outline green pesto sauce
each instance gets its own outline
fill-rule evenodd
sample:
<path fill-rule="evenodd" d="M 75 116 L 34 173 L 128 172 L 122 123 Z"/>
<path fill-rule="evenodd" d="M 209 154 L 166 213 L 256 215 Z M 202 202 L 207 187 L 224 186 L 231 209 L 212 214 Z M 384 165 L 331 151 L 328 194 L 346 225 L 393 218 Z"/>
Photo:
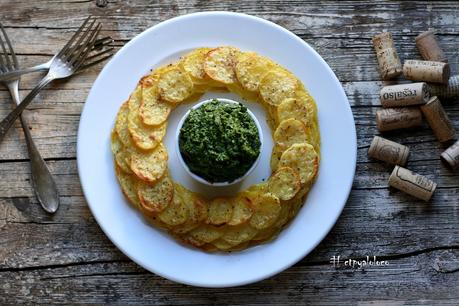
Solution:
<path fill-rule="evenodd" d="M 259 137 L 257 126 L 249 114 L 246 107 L 240 104 L 221 102 L 215 99 L 191 111 L 185 120 L 179 134 L 179 146 L 181 154 L 191 172 L 210 182 L 231 182 L 244 175 L 251 167 L 260 153 L 261 143 Z"/>

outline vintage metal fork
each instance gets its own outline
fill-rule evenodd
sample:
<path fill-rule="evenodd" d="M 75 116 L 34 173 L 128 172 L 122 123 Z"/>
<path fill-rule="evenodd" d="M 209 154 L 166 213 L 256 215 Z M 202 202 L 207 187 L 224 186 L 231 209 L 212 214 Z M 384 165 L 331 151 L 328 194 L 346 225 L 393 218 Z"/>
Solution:
<path fill-rule="evenodd" d="M 101 28 L 101 24 L 96 22 L 96 18 L 88 17 L 83 24 L 73 36 L 70 40 L 57 55 L 53 57 L 49 70 L 45 77 L 39 82 L 13 111 L 0 122 L 0 141 L 2 140 L 8 131 L 22 112 L 30 103 L 37 94 L 47 85 L 54 80 L 67 78 L 78 72 L 80 68 L 84 68 L 85 61 L 94 45 Z"/>
<path fill-rule="evenodd" d="M 26 120 L 21 113 L 20 120 L 24 133 L 31 165 L 32 183 L 37 198 L 44 210 L 50 213 L 54 213 L 57 209 L 59 205 L 59 196 L 56 184 L 45 162 L 38 151 L 30 133 Z M 18 61 L 9 39 L 2 25 L 0 23 L 0 28 L 1 32 L 0 37 L 0 73 L 3 73 L 19 69 Z M 19 104 L 20 102 L 18 88 L 20 77 L 16 77 L 2 82 L 7 86 L 15 104 Z M 6 45 L 9 49 L 7 54 Z"/>

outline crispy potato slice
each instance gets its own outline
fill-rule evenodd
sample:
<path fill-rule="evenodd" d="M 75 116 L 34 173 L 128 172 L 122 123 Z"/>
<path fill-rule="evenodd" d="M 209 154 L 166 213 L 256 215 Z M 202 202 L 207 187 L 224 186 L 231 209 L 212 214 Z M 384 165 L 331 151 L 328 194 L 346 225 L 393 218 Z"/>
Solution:
<path fill-rule="evenodd" d="M 272 173 L 273 172 L 277 169 L 278 165 L 278 164 L 283 153 L 287 148 L 281 144 L 277 143 L 274 144 L 272 151 L 270 163 Z"/>
<path fill-rule="evenodd" d="M 214 246 L 218 249 L 224 251 L 231 249 L 234 246 L 222 239 L 218 239 L 212 242 L 213 247 Z M 213 250 L 208 250 L 211 251 Z"/>
<path fill-rule="evenodd" d="M 280 104 L 285 99 L 294 97 L 296 90 L 299 86 L 299 82 L 296 77 L 286 70 L 279 67 L 276 68 L 266 73 L 260 83 L 259 87 L 260 95 L 264 101 L 268 104 L 276 106 Z"/>
<path fill-rule="evenodd" d="M 301 184 L 305 184 L 310 182 L 314 179 L 317 174 L 318 169 L 319 157 L 311 144 L 303 143 L 301 144 L 294 144 L 282 154 L 281 158 L 279 162 L 279 167 L 289 167 L 295 170 L 300 174 Z"/>
<path fill-rule="evenodd" d="M 204 47 L 206 48 L 198 48 L 185 55 L 181 60 L 181 64 L 185 72 L 187 72 L 191 77 L 194 83 L 200 84 L 204 84 L 208 81 L 206 73 L 204 69 L 204 64 L 205 58 L 208 52 L 213 49 Z"/>
<path fill-rule="evenodd" d="M 230 221 L 233 213 L 233 204 L 230 198 L 215 198 L 210 202 L 208 216 L 208 220 L 207 218 L 208 223 L 215 225 L 219 225 L 227 223 Z"/>
<path fill-rule="evenodd" d="M 237 95 L 241 97 L 245 100 L 252 101 L 257 101 L 258 97 L 257 93 L 252 92 L 248 91 L 242 87 L 239 83 L 235 82 L 237 83 L 227 84 L 226 86 L 229 92 L 235 93 Z"/>
<path fill-rule="evenodd" d="M 180 185 L 179 184 L 175 184 L 176 193 L 180 195 L 183 201 L 188 208 L 189 214 L 189 218 L 185 223 L 174 228 L 173 231 L 178 234 L 182 234 L 187 233 L 200 225 L 201 222 L 207 219 L 207 206 L 204 199 Z"/>
<path fill-rule="evenodd" d="M 165 175 L 152 185 L 146 183 L 142 181 L 137 185 L 138 191 L 138 195 L 143 211 L 152 214 L 156 214 L 161 212 L 169 205 L 173 198 L 174 194 L 174 187 L 169 175 L 165 174 Z"/>
<path fill-rule="evenodd" d="M 293 144 L 298 143 L 303 143 L 308 142 L 308 136 L 306 132 L 306 127 L 301 121 L 291 118 L 281 121 L 279 125 L 275 131 L 273 136 L 273 140 L 277 143 L 288 148 Z"/>
<path fill-rule="evenodd" d="M 216 81 L 220 82 L 224 84 L 231 84 L 235 83 L 236 79 L 234 67 L 236 61 L 236 57 L 240 51 L 238 49 L 231 47 L 220 47 L 214 49 L 207 53 L 204 64 L 204 69 L 207 75 L 212 79 Z"/>
<path fill-rule="evenodd" d="M 174 194 L 173 198 L 170 204 L 158 216 L 159 220 L 170 226 L 176 226 L 182 224 L 186 222 L 189 216 L 188 208 L 184 203 L 180 196 L 176 194 Z"/>
<path fill-rule="evenodd" d="M 242 52 L 237 58 L 237 62 L 235 66 L 235 70 L 236 76 L 243 88 L 249 91 L 253 92 L 257 92 L 259 87 L 260 82 L 264 75 L 274 67 L 275 67 L 275 63 L 269 59 L 259 55 L 253 52 Z"/>
<path fill-rule="evenodd" d="M 127 164 L 127 159 L 129 159 L 129 155 L 127 151 L 124 149 L 123 145 L 119 139 L 118 135 L 114 130 L 112 133 L 111 145 L 111 149 L 114 156 L 115 162 L 121 170 L 129 174 L 132 174 L 132 172 L 128 163 Z"/>
<path fill-rule="evenodd" d="M 223 240 L 227 242 L 233 246 L 249 241 L 257 234 L 257 230 L 249 225 L 250 224 L 240 224 L 242 225 L 234 226 L 230 226 L 225 228 L 224 233 L 222 237 Z"/>
<path fill-rule="evenodd" d="M 195 239 L 202 242 L 206 243 L 210 243 L 216 240 L 221 237 L 223 233 L 222 229 L 219 228 L 211 225 L 200 225 L 199 227 L 195 229 L 190 232 L 190 236 Z"/>
<path fill-rule="evenodd" d="M 166 171 L 167 167 L 168 154 L 166 149 L 161 142 L 156 148 L 151 151 L 143 152 L 136 150 L 131 151 L 130 165 L 131 169 L 135 174 L 139 178 L 149 183 L 153 184 L 163 176 Z"/>
<path fill-rule="evenodd" d="M 252 241 L 256 242 L 258 244 L 268 242 L 272 240 L 277 236 L 281 229 L 277 227 L 273 226 L 272 226 L 270 227 L 269 227 L 259 231 L 258 232 L 255 237 L 253 237 Z"/>
<path fill-rule="evenodd" d="M 155 126 L 163 124 L 167 119 L 173 107 L 172 105 L 166 102 L 161 100 L 159 94 L 155 78 L 151 76 L 147 76 L 141 80 L 142 94 L 142 98 L 139 110 L 139 115 L 143 123 L 147 125 L 151 125 Z"/>
<path fill-rule="evenodd" d="M 257 229 L 264 229 L 269 227 L 273 225 L 277 219 L 279 215 L 281 209 L 280 202 L 278 198 L 272 194 L 268 193 L 265 193 L 258 196 L 254 204 L 255 211 L 252 216 L 249 222 L 251 226 Z"/>
<path fill-rule="evenodd" d="M 176 104 L 181 102 L 186 99 L 193 94 L 193 83 L 189 75 L 184 71 L 177 66 L 170 66 L 167 70 L 163 71 L 160 76 L 158 82 L 158 90 L 161 97 L 168 102 Z"/>
<path fill-rule="evenodd" d="M 233 226 L 238 225 L 244 223 L 248 220 L 249 220 L 253 213 L 253 212 L 250 206 L 250 202 L 248 198 L 246 196 L 242 195 L 238 195 L 238 196 L 231 198 L 233 210 L 232 216 L 228 223 L 228 224 Z"/>
<path fill-rule="evenodd" d="M 292 199 L 299 191 L 301 187 L 301 180 L 298 172 L 289 167 L 279 167 L 276 171 L 270 178 L 268 182 L 268 188 L 269 192 L 284 201 Z"/>
<path fill-rule="evenodd" d="M 122 192 L 130 203 L 137 208 L 141 207 L 140 206 L 140 202 L 137 195 L 137 191 L 136 187 L 137 183 L 135 176 L 128 174 L 123 171 L 118 167 L 116 167 L 116 175 L 121 188 Z"/>
<path fill-rule="evenodd" d="M 133 143 L 128 128 L 128 122 L 127 122 L 129 111 L 128 101 L 126 101 L 120 108 L 117 115 L 115 125 L 115 130 L 122 144 L 126 147 L 131 147 Z"/>
<path fill-rule="evenodd" d="M 162 140 L 166 133 L 166 122 L 158 126 L 148 126 L 143 124 L 140 119 L 139 111 L 142 94 L 141 86 L 139 84 L 133 93 L 130 97 L 129 101 L 128 128 L 129 132 L 134 143 L 137 147 L 143 150 L 150 150 L 156 147 Z"/>

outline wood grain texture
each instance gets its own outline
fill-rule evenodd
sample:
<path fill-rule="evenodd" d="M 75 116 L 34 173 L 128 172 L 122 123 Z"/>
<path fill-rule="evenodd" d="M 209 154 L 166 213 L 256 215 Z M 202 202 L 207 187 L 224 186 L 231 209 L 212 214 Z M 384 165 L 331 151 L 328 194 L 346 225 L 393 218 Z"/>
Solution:
<path fill-rule="evenodd" d="M 240 1 L 109 1 L 105 7 L 98 7 L 95 1 L 66 0 L 52 1 L 0 0 L 0 19 L 11 39 L 23 67 L 44 62 L 65 43 L 67 38 L 88 14 L 98 16 L 103 23 L 102 35 L 112 35 L 118 48 L 151 25 L 175 16 L 198 11 L 223 10 L 242 12 L 268 19 L 289 29 L 313 46 L 325 59 L 342 83 L 350 102 L 357 127 L 358 145 L 358 164 L 352 192 L 341 217 L 331 232 L 315 250 L 292 268 L 270 279 L 241 288 L 219 289 L 205 289 L 176 284 L 146 271 L 128 259 L 105 236 L 90 213 L 80 187 L 76 165 L 76 140 L 79 118 L 86 97 L 102 65 L 66 81 L 55 82 L 41 93 L 27 111 L 34 139 L 56 178 L 63 205 L 55 216 L 47 215 L 39 208 L 30 183 L 30 171 L 23 134 L 18 123 L 0 145 L 0 304 L 33 303 L 92 303 L 187 304 L 192 305 L 215 304 L 321 304 L 325 305 L 348 304 L 374 305 L 387 304 L 456 304 L 459 298 L 459 173 L 448 169 L 440 162 L 439 155 L 445 148 L 437 141 L 426 123 L 415 129 L 381 134 L 386 137 L 409 146 L 411 153 L 407 167 L 436 181 L 439 186 L 431 202 L 425 203 L 388 187 L 387 183 L 392 167 L 368 158 L 367 151 L 374 135 L 382 135 L 376 130 L 375 113 L 380 107 L 378 92 L 382 85 L 405 81 L 381 82 L 370 37 L 384 30 L 391 30 L 401 59 L 420 59 L 413 37 L 429 28 L 434 28 L 451 65 L 453 73 L 459 73 L 459 3 L 455 1 Z M 348 268 L 343 265 L 334 268 L 328 260 L 338 254 L 342 258 L 363 259 L 367 256 L 376 256 L 389 262 L 385 267 Z M 459 131 L 459 101 L 442 101 L 455 127 Z M 0 117 L 4 117 L 11 108 L 8 91 L 0 86 Z M 20 94 L 25 95 L 41 77 L 39 73 L 23 78 Z"/>

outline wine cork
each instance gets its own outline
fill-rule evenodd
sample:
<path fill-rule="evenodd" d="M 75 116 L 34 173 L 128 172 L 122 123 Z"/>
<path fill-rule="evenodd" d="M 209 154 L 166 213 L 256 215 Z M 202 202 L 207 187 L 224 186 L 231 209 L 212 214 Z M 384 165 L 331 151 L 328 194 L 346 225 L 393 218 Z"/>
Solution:
<path fill-rule="evenodd" d="M 436 38 L 434 32 L 429 30 L 422 33 L 418 35 L 415 39 L 416 45 L 423 59 L 431 61 L 436 61 L 443 62 L 447 63 L 448 61 L 443 51 L 440 47 Z"/>
<path fill-rule="evenodd" d="M 446 100 L 450 99 L 459 98 L 459 75 L 455 75 L 450 77 L 447 84 L 446 85 L 434 84 L 429 84 L 430 89 L 432 97 L 433 95 L 437 96 L 441 99 L 445 99 Z"/>
<path fill-rule="evenodd" d="M 388 80 L 394 78 L 398 76 L 402 73 L 402 65 L 397 53 L 391 33 L 385 32 L 372 37 L 373 44 L 376 54 L 380 70 L 380 73 L 383 80 Z"/>
<path fill-rule="evenodd" d="M 427 201 L 431 198 L 437 186 L 437 184 L 426 177 L 413 172 L 397 165 L 390 176 L 389 181 L 389 185 L 422 200 Z"/>
<path fill-rule="evenodd" d="M 381 103 L 383 107 L 401 107 L 405 106 L 425 104 L 429 100 L 430 96 L 429 88 L 426 83 L 422 82 L 420 83 L 416 83 L 406 84 L 387 86 L 383 87 L 380 92 L 380 97 Z"/>
<path fill-rule="evenodd" d="M 423 81 L 435 83 L 441 83 L 446 84 L 450 76 L 450 69 L 448 63 L 430 61 L 414 60 L 405 60 L 403 67 L 403 73 L 406 78 L 410 80 L 419 81 Z"/>
<path fill-rule="evenodd" d="M 403 108 L 389 108 L 376 111 L 376 121 L 378 130 L 382 132 L 392 130 L 398 129 L 409 128 L 421 125 L 422 121 L 422 114 L 418 107 L 405 107 Z"/>
<path fill-rule="evenodd" d="M 447 163 L 452 169 L 456 169 L 459 168 L 459 141 L 458 141 L 444 151 L 441 155 L 441 159 Z"/>
<path fill-rule="evenodd" d="M 409 153 L 409 149 L 408 147 L 381 137 L 375 136 L 372 141 L 369 149 L 368 154 L 371 157 L 391 164 L 404 166 L 407 161 Z"/>
<path fill-rule="evenodd" d="M 442 106 L 438 97 L 434 96 L 424 105 L 420 107 L 423 114 L 434 133 L 437 139 L 441 142 L 449 141 L 455 138 L 456 133 L 453 126 L 446 113 Z"/>

